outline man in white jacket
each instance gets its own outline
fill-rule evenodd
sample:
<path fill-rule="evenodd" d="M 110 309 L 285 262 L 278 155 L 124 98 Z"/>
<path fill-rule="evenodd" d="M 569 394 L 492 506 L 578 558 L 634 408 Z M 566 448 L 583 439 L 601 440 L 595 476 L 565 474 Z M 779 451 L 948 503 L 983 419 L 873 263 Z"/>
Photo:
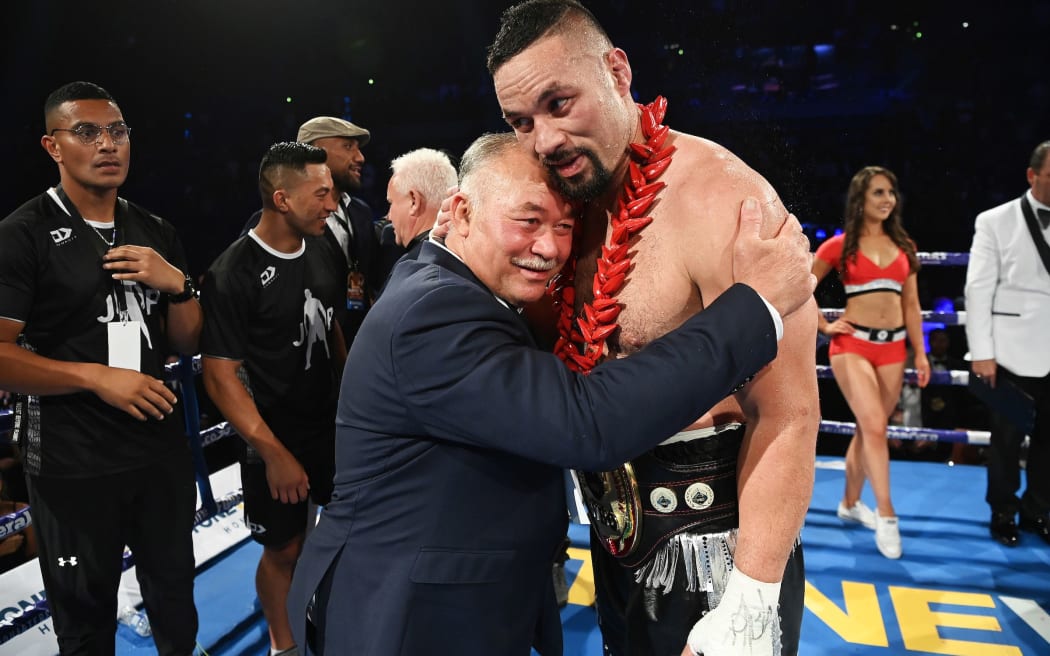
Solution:
<path fill-rule="evenodd" d="M 1014 546 L 1020 541 L 1015 516 L 1020 512 L 1020 528 L 1034 532 L 1050 545 L 1050 524 L 1047 513 L 1050 508 L 1050 346 L 1045 337 L 1046 326 L 1050 325 L 1050 246 L 1050 141 L 1043 141 L 1034 150 L 1026 173 L 1030 189 L 1020 197 L 977 215 L 965 288 L 967 317 L 966 330 L 971 353 L 973 374 L 993 387 L 1011 382 L 1035 399 L 1036 417 L 1027 457 L 1027 488 L 1019 500 L 1016 495 L 1020 487 L 1019 460 L 1024 431 L 993 410 L 991 442 L 988 454 L 988 485 L 986 499 L 992 510 L 990 529 L 992 537 L 1006 546 Z"/>

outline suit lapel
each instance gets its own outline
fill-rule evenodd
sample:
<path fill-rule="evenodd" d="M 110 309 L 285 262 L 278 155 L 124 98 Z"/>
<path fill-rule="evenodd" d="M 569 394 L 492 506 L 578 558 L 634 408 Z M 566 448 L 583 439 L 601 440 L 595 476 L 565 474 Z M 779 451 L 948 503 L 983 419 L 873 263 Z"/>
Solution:
<path fill-rule="evenodd" d="M 1020 198 L 1022 213 L 1024 216 L 1026 225 L 1035 244 L 1038 253 L 1046 270 L 1050 275 L 1050 247 L 1047 243 L 1034 212 L 1025 194 Z"/>
<path fill-rule="evenodd" d="M 535 346 L 535 341 L 532 333 L 522 315 L 516 308 L 510 307 L 497 297 L 482 283 L 465 263 L 445 249 L 428 241 L 422 244 L 418 261 L 422 263 L 432 263 L 448 270 L 477 286 L 492 296 L 493 302 L 507 312 L 512 318 L 514 322 L 528 334 L 530 342 Z"/>

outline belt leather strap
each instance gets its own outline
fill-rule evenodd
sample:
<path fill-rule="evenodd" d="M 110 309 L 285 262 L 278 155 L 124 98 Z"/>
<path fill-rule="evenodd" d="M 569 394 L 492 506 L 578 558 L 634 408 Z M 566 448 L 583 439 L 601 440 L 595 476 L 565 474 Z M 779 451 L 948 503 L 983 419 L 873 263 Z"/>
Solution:
<path fill-rule="evenodd" d="M 601 544 L 614 556 L 621 558 L 623 566 L 634 567 L 641 563 L 672 536 L 684 531 L 717 532 L 737 527 L 739 522 L 736 469 L 739 450 L 745 427 L 741 427 L 704 438 L 659 446 L 615 470 L 607 472 L 576 472 L 592 526 Z"/>

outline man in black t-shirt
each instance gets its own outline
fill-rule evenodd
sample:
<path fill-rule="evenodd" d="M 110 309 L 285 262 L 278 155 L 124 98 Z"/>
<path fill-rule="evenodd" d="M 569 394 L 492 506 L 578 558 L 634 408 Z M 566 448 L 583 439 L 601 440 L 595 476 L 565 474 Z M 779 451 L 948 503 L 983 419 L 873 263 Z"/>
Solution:
<path fill-rule="evenodd" d="M 202 341 L 203 379 L 210 398 L 246 441 L 241 457 L 241 471 L 246 519 L 254 539 L 264 546 L 256 578 L 257 591 L 269 628 L 273 653 L 295 654 L 285 603 L 290 580 L 303 543 L 308 519 L 308 498 L 321 505 L 329 501 L 334 471 L 334 423 L 338 373 L 347 353 L 335 314 L 345 297 L 344 281 L 331 276 L 331 256 L 323 241 L 325 220 L 335 207 L 325 150 L 301 143 L 279 143 L 271 147 L 262 160 L 258 180 L 264 206 L 259 223 L 215 260 L 205 278 L 201 296 L 206 310 Z"/>
<path fill-rule="evenodd" d="M 40 143 L 58 166 L 61 184 L 28 201 L 0 223 L 0 388 L 17 392 L 15 432 L 21 446 L 40 553 L 39 563 L 60 649 L 63 654 L 114 653 L 118 589 L 124 545 L 133 548 L 139 582 L 159 653 L 185 656 L 194 650 L 197 622 L 193 601 L 192 525 L 195 501 L 194 477 L 182 424 L 173 412 L 177 397 L 162 383 L 164 362 L 171 353 L 195 354 L 203 318 L 187 270 L 184 252 L 172 225 L 117 195 L 127 175 L 130 155 L 129 130 L 115 101 L 104 89 L 88 82 L 73 82 L 54 91 L 45 102 L 46 133 Z"/>
<path fill-rule="evenodd" d="M 374 221 L 372 210 L 366 202 L 356 194 L 361 190 L 365 159 L 362 150 L 372 137 L 367 129 L 341 118 L 320 115 L 304 122 L 297 131 L 296 141 L 319 147 L 327 153 L 326 163 L 332 176 L 335 210 L 327 217 L 324 242 L 333 252 L 332 274 L 345 283 L 346 300 L 336 311 L 344 340 L 349 348 L 367 312 L 377 297 L 392 267 L 405 251 L 399 244 L 382 242 L 384 223 Z M 242 236 L 258 224 L 261 216 L 261 210 L 254 213 L 242 229 Z"/>

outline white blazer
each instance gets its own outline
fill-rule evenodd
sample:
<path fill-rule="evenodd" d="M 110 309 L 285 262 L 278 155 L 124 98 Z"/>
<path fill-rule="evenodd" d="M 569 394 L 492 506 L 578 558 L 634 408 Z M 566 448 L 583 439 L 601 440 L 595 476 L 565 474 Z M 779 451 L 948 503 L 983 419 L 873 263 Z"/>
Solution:
<path fill-rule="evenodd" d="M 1044 377 L 1050 372 L 1050 277 L 1039 256 L 1021 209 L 1020 199 L 1015 199 L 977 215 L 965 286 L 966 310 L 966 331 L 972 360 L 992 359 L 1017 375 L 1029 377 Z M 1034 209 L 1031 191 L 1025 194 Z"/>

